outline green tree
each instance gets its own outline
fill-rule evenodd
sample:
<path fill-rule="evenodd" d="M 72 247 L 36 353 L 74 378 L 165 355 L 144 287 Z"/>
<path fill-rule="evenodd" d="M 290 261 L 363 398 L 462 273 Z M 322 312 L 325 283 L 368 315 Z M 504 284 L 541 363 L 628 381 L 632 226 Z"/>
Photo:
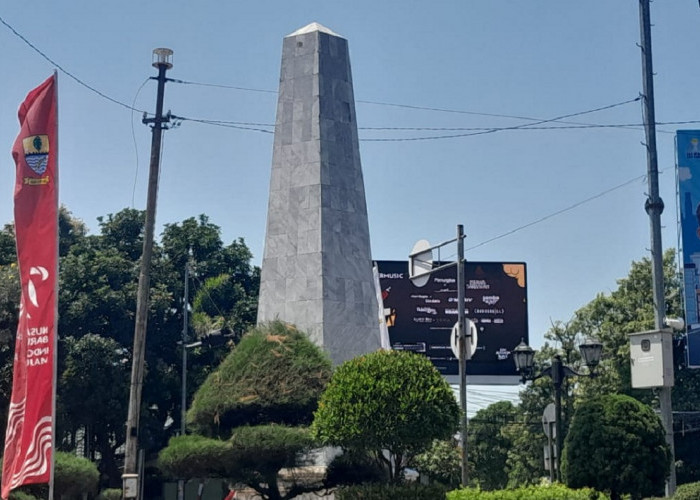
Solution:
<path fill-rule="evenodd" d="M 59 209 L 58 219 L 59 239 L 59 256 L 63 256 L 67 255 L 71 247 L 81 241 L 87 233 L 87 229 L 82 220 L 75 218 L 72 214 L 63 204 Z"/>
<path fill-rule="evenodd" d="M 323 444 L 342 447 L 351 451 L 363 451 L 371 454 L 377 465 L 385 470 L 391 483 L 401 481 L 403 470 L 415 455 L 427 449 L 434 439 L 447 439 L 457 431 L 460 411 L 451 389 L 429 360 L 422 356 L 400 351 L 377 351 L 345 362 L 337 368 L 327 388 L 320 399 L 312 427 L 314 434 Z"/>
<path fill-rule="evenodd" d="M 590 302 L 576 312 L 570 324 L 573 330 L 587 337 L 597 337 L 604 345 L 604 357 L 598 370 L 599 375 L 595 380 L 586 382 L 584 386 L 592 394 L 617 392 L 631 395 L 641 400 L 650 402 L 650 391 L 636 391 L 631 388 L 631 381 L 629 355 L 629 334 L 654 329 L 654 313 L 651 268 L 651 260 L 647 257 L 632 263 L 628 276 L 617 281 L 618 288 L 609 294 L 599 294 Z M 665 252 L 663 261 L 666 307 L 666 316 L 673 317 L 683 316 L 680 300 L 681 285 L 675 260 L 675 251 L 671 248 Z"/>
<path fill-rule="evenodd" d="M 591 487 L 601 491 L 609 491 L 613 500 L 619 500 L 622 494 L 630 494 L 633 499 L 657 495 L 663 491 L 664 481 L 667 476 L 670 458 L 661 421 L 649 407 L 629 396 L 610 394 L 582 401 L 577 408 L 565 442 L 562 460 L 562 470 L 567 485 L 574 488 Z"/>
<path fill-rule="evenodd" d="M 543 450 L 548 443 L 541 424 L 542 415 L 546 406 L 554 401 L 554 390 L 551 378 L 543 377 L 528 384 L 520 393 L 521 402 L 517 410 L 517 416 L 512 423 L 503 427 L 502 434 L 511 441 L 507 451 L 506 468 L 508 475 L 508 485 L 513 488 L 519 485 L 536 484 L 545 475 Z M 583 340 L 582 336 L 573 328 L 571 322 L 567 323 L 555 321 L 544 335 L 545 343 L 537 352 L 535 358 L 535 372 L 540 373 L 549 366 L 555 355 L 560 355 L 566 365 L 580 372 L 584 371 L 577 347 Z M 562 428 L 565 436 L 573 409 L 580 378 L 566 378 L 562 385 Z"/>
<path fill-rule="evenodd" d="M 225 246 L 221 241 L 219 228 L 209 222 L 205 215 L 165 227 L 160 243 L 154 244 L 149 301 L 148 332 L 146 343 L 146 364 L 140 426 L 140 444 L 150 453 L 164 447 L 174 428 L 179 428 L 181 346 L 177 345 L 182 335 L 183 311 L 184 264 L 191 244 L 194 249 L 194 256 L 203 263 L 191 283 L 191 302 L 206 279 L 224 274 L 228 277 L 226 287 L 218 291 L 208 308 L 215 311 L 219 300 L 227 321 L 242 328 L 254 321 L 259 281 L 259 270 L 250 264 L 252 256 L 242 239 Z M 128 209 L 99 218 L 99 234 L 88 235 L 84 224 L 62 206 L 59 213 L 59 240 L 60 268 L 58 329 L 62 339 L 72 338 L 59 344 L 58 357 L 59 379 L 65 370 L 67 361 L 72 365 L 90 362 L 84 351 L 81 360 L 67 357 L 86 337 L 95 342 L 95 336 L 116 342 L 115 348 L 126 361 L 124 375 L 104 383 L 105 390 L 86 393 L 97 404 L 115 400 L 112 391 L 128 385 L 140 257 L 142 252 L 144 212 Z M 118 447 L 123 441 L 123 429 L 112 428 L 112 419 L 97 427 L 87 421 L 91 415 L 111 410 L 111 418 L 123 427 L 126 397 L 119 408 L 110 403 L 105 407 L 81 413 L 70 408 L 80 407 L 80 393 L 71 386 L 80 387 L 79 370 L 70 370 L 58 389 L 57 444 L 66 449 L 74 449 L 77 435 L 89 436 L 88 454 L 98 451 L 101 471 L 111 471 L 111 484 L 120 485 L 119 471 L 111 465 L 113 455 L 96 443 L 100 433 L 111 436 L 110 448 Z M 13 226 L 9 223 L 0 233 L 0 416 L 4 416 L 10 398 L 12 366 L 19 296 Z M 194 393 L 195 384 L 211 371 L 210 365 L 217 362 L 219 354 L 206 349 L 191 351 L 188 369 L 188 397 Z M 171 430 L 163 429 L 168 415 L 177 419 Z M 111 355 L 104 355 L 105 371 L 114 369 L 107 362 Z M 237 295 L 233 300 L 227 295 L 228 291 Z"/>
<path fill-rule="evenodd" d="M 83 432 L 82 441 L 88 458 L 95 460 L 99 455 L 101 471 L 113 480 L 111 486 L 119 486 L 117 478 L 121 475 L 116 457 L 116 451 L 125 440 L 124 422 L 126 421 L 130 365 L 121 347 L 115 340 L 97 335 L 89 334 L 77 340 L 69 337 L 65 341 L 65 366 L 61 375 L 59 385 L 62 425 L 66 426 L 63 445 L 68 449 L 76 449 L 78 432 Z"/>
<path fill-rule="evenodd" d="M 55 467 L 54 482 L 55 494 L 60 498 L 66 500 L 76 498 L 83 498 L 83 494 L 92 495 L 97 493 L 99 478 L 99 474 L 95 465 L 89 460 L 67 453 L 57 452 L 55 455 Z"/>
<path fill-rule="evenodd" d="M 320 490 L 324 485 L 321 481 L 291 476 L 281 486 L 280 473 L 283 468 L 293 469 L 306 463 L 305 457 L 312 449 L 314 442 L 306 427 L 311 421 L 319 397 L 331 375 L 330 359 L 301 332 L 291 325 L 276 321 L 252 329 L 198 389 L 188 414 L 189 429 L 197 434 L 172 439 L 167 447 L 160 454 L 160 465 L 174 477 L 222 477 L 251 486 L 263 499 L 278 500 L 293 498 L 302 493 Z"/>
<path fill-rule="evenodd" d="M 579 371 L 583 370 L 575 345 L 587 337 L 597 337 L 604 345 L 603 356 L 595 378 L 577 377 L 565 380 L 563 391 L 563 426 L 566 431 L 576 401 L 602 394 L 621 393 L 630 395 L 648 404 L 656 404 L 653 391 L 631 389 L 628 333 L 654 329 L 654 316 L 650 259 L 644 258 L 633 263 L 627 276 L 618 280 L 618 288 L 609 293 L 601 293 L 575 313 L 573 318 L 566 323 L 556 322 L 545 335 L 547 342 L 536 358 L 538 368 L 545 367 L 555 350 L 561 354 L 566 363 Z M 527 439 L 518 433 L 509 454 L 511 484 L 536 481 L 541 474 L 543 435 L 536 429 Z M 675 411 L 700 411 L 700 370 L 683 369 L 683 353 L 676 353 L 675 366 L 675 385 L 673 389 L 673 406 Z M 675 440 L 678 483 L 700 480 L 700 456 L 696 452 L 700 444 L 700 433 L 676 433 Z M 521 404 L 527 421 L 538 421 L 545 405 L 553 400 L 550 379 L 540 379 L 529 385 L 521 394 Z M 665 251 L 663 264 L 665 281 L 666 315 L 671 317 L 682 316 L 680 288 L 681 284 L 673 249 Z"/>
<path fill-rule="evenodd" d="M 75 454 L 57 451 L 54 456 L 54 493 L 56 498 L 63 500 L 77 500 L 97 493 L 99 478 L 99 473 L 95 465 L 89 460 L 75 455 Z M 48 485 L 44 484 L 23 485 L 20 490 L 13 490 L 10 499 L 48 498 Z"/>
<path fill-rule="evenodd" d="M 461 449 L 451 440 L 434 440 L 429 448 L 415 456 L 410 466 L 416 469 L 421 476 L 426 475 L 431 481 L 435 481 L 448 486 L 455 487 L 459 485 L 461 480 Z M 470 469 L 470 477 L 473 477 L 473 465 Z"/>
<path fill-rule="evenodd" d="M 503 431 L 508 425 L 514 422 L 518 414 L 516 407 L 509 401 L 502 401 L 490 405 L 486 408 L 478 411 L 470 421 L 468 431 L 468 447 L 470 460 L 474 463 L 474 467 L 472 476 L 483 490 L 504 489 L 508 482 L 507 464 L 508 452 L 512 445 L 511 437 Z"/>
<path fill-rule="evenodd" d="M 502 432 L 511 442 L 511 447 L 507 452 L 506 467 L 508 474 L 508 488 L 514 488 L 525 485 L 538 484 L 545 473 L 543 464 L 544 460 L 543 448 L 547 442 L 542 429 L 541 419 L 534 420 L 524 412 L 515 423 L 504 426 Z"/>

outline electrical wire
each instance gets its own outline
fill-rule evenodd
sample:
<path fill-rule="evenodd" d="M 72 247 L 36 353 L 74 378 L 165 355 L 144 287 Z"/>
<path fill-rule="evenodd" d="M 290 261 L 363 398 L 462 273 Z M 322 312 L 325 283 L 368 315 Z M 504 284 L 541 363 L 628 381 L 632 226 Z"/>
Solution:
<path fill-rule="evenodd" d="M 214 120 L 191 118 L 173 115 L 172 118 L 179 121 L 187 121 L 236 129 L 253 131 L 270 134 L 274 134 L 274 131 L 263 129 L 257 127 L 264 126 L 273 127 L 273 125 L 244 122 L 235 122 L 218 120 Z M 246 126 L 248 125 L 256 125 L 254 126 Z"/>
<path fill-rule="evenodd" d="M 487 134 L 509 130 L 525 129 L 533 125 L 537 125 L 545 123 L 553 122 L 564 119 L 610 109 L 638 101 L 642 98 L 638 96 L 636 98 L 597 108 L 569 114 L 563 115 L 553 118 L 540 120 L 530 124 L 524 124 L 508 127 L 491 128 L 491 129 L 463 134 L 456 134 L 437 136 L 429 136 L 406 138 L 393 138 L 365 139 L 365 141 L 378 142 L 420 141 L 466 137 Z"/>
<path fill-rule="evenodd" d="M 492 242 L 503 238 L 530 227 L 567 212 L 594 200 L 602 197 L 614 191 L 645 178 L 647 174 L 642 174 L 616 186 L 605 190 L 597 194 L 562 209 L 520 226 L 494 237 L 479 243 L 466 249 L 467 250 L 472 250 L 480 247 Z"/>
<path fill-rule="evenodd" d="M 367 100 L 357 100 L 358 103 L 390 107 L 395 107 L 408 109 L 458 114 L 523 120 L 535 122 L 541 121 L 543 119 L 524 116 L 472 111 L 414 105 Z M 174 83 L 239 90 L 273 94 L 278 94 L 278 92 L 273 90 L 218 84 L 214 84 L 176 79 L 171 79 Z M 398 127 L 359 127 L 359 129 L 372 130 L 469 130 L 471 129 L 451 128 L 433 128 L 425 127 L 415 128 L 408 127 L 404 128 Z M 556 120 L 561 123 L 566 124 L 594 127 L 604 126 L 606 125 L 586 124 Z M 620 127 L 638 127 L 643 125 L 635 124 L 630 125 L 620 125 Z"/>
<path fill-rule="evenodd" d="M 132 106 L 131 123 L 131 128 L 135 154 L 135 165 L 136 165 L 134 177 L 134 182 L 132 190 L 132 196 L 131 207 L 134 208 L 135 204 L 135 195 L 137 183 L 139 168 L 139 161 L 138 148 L 134 124 L 134 109 L 138 96 L 145 85 L 149 81 L 148 77 L 141 85 L 135 94 Z"/>
<path fill-rule="evenodd" d="M 7 27 L 10 31 L 43 58 L 63 73 L 81 85 L 105 99 L 125 108 L 133 111 L 144 112 L 143 110 L 134 109 L 133 107 L 109 96 L 86 83 L 65 69 L 38 48 L 30 41 L 17 31 L 0 16 L 0 23 Z"/>
<path fill-rule="evenodd" d="M 204 83 L 200 82 L 187 81 L 179 79 L 174 79 L 168 78 L 168 81 L 181 84 L 188 85 L 192 85 L 208 87 L 221 88 L 230 89 L 253 92 L 266 93 L 277 94 L 278 92 L 273 90 L 259 89 L 253 88 L 219 84 Z"/>
<path fill-rule="evenodd" d="M 606 125 L 585 125 L 565 126 L 543 127 L 537 128 L 536 125 L 546 123 L 555 122 L 565 118 L 583 115 L 610 109 L 640 100 L 640 96 L 636 98 L 601 107 L 564 115 L 549 119 L 543 119 L 531 124 L 521 124 L 516 126 L 466 129 L 451 129 L 445 128 L 433 129 L 425 127 L 417 128 L 390 128 L 394 130 L 477 130 L 477 131 L 464 134 L 459 134 L 406 138 L 364 138 L 359 140 L 367 142 L 390 142 L 445 139 L 466 137 L 513 130 L 534 130 L 580 128 L 609 128 L 640 127 L 640 124 Z M 274 131 L 258 128 L 259 127 L 274 127 L 270 124 L 226 121 L 222 120 L 212 120 L 176 116 L 172 117 L 182 121 L 191 121 L 199 123 L 260 132 L 270 134 Z M 360 127 L 359 130 L 369 129 Z M 245 126 L 254 125 L 255 127 Z"/>
<path fill-rule="evenodd" d="M 365 100 L 358 100 L 357 103 L 441 112 L 526 120 L 534 122 L 510 127 L 478 128 L 390 127 L 361 127 L 360 130 L 422 130 L 426 131 L 475 130 L 467 134 L 455 134 L 449 135 L 403 138 L 366 138 L 360 140 L 372 142 L 390 142 L 436 140 L 487 134 L 509 130 L 551 130 L 561 128 L 632 128 L 642 126 L 638 124 L 584 124 L 567 122 L 563 119 L 604 110 L 632 102 L 640 100 L 639 96 L 633 100 L 562 116 L 549 119 L 540 119 L 522 116 L 472 111 Z M 16 36 L 43 58 L 79 84 L 103 98 L 124 108 L 141 113 L 148 113 L 109 96 L 85 82 L 64 68 L 26 38 L 0 16 L 0 22 Z M 255 131 L 268 134 L 274 132 L 257 127 L 274 127 L 270 124 L 242 123 L 214 120 L 179 117 L 180 121 L 188 121 L 243 130 Z M 193 85 L 274 94 L 278 91 L 257 88 L 199 82 L 167 78 L 168 81 L 185 85 Z M 556 122 L 572 125 L 570 127 L 536 127 L 537 124 Z M 679 122 L 657 122 L 657 125 L 682 124 L 694 124 L 700 121 L 691 120 Z M 673 133 L 669 131 L 658 131 L 660 132 Z"/>
<path fill-rule="evenodd" d="M 204 292 L 209 300 L 216 310 L 221 318 L 225 319 L 226 317 L 224 313 L 220 308 L 209 292 L 209 291 L 203 282 L 199 278 L 196 273 L 192 273 L 192 277 L 199 285 L 198 290 Z"/>

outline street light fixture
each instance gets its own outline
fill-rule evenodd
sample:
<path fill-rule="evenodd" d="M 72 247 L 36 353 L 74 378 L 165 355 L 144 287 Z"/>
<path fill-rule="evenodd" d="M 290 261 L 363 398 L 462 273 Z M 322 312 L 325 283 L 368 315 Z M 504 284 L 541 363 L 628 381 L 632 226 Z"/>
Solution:
<path fill-rule="evenodd" d="M 523 340 L 512 352 L 516 368 L 521 375 L 521 379 L 524 384 L 528 380 L 532 381 L 546 376 L 552 379 L 555 391 L 555 423 L 556 445 L 556 479 L 561 482 L 561 472 L 560 468 L 562 447 L 561 394 L 562 385 L 565 378 L 572 376 L 595 376 L 595 370 L 601 359 L 603 345 L 595 339 L 588 339 L 582 344 L 578 346 L 585 364 L 590 369 L 588 374 L 579 373 L 563 364 L 560 355 L 555 355 L 551 365 L 543 370 L 538 374 L 534 374 L 534 356 L 536 351 L 526 344 Z"/>

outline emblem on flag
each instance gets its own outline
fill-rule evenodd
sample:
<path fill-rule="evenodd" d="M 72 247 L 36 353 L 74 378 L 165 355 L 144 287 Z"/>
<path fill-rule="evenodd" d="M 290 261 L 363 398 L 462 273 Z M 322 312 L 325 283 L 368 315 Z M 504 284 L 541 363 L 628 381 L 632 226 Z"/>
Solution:
<path fill-rule="evenodd" d="M 23 145 L 25 160 L 28 166 L 38 175 L 42 175 L 46 170 L 48 165 L 49 149 L 49 142 L 48 135 L 35 135 L 23 139 Z"/>

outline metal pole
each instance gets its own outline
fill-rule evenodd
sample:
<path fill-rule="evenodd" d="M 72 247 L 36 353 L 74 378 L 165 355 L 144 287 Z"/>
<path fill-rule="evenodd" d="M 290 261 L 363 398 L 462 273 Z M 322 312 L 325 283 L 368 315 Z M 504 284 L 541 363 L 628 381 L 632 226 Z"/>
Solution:
<path fill-rule="evenodd" d="M 462 438 L 461 471 L 461 480 L 463 486 L 467 486 L 468 480 L 468 461 L 467 438 L 467 411 L 466 388 L 466 334 L 465 325 L 466 321 L 465 310 L 464 256 L 464 242 L 463 225 L 459 224 L 457 228 L 458 261 L 457 265 L 458 311 L 459 381 L 460 403 L 462 416 L 461 420 L 460 431 Z"/>
<path fill-rule="evenodd" d="M 184 287 L 183 314 L 182 347 L 181 396 L 181 435 L 185 437 L 186 433 L 187 389 L 187 352 L 188 330 L 188 312 L 189 290 L 189 261 L 185 264 Z M 178 500 L 184 500 L 184 493 L 185 483 L 184 479 L 178 479 Z"/>
<path fill-rule="evenodd" d="M 553 382 L 555 399 L 555 439 L 556 447 L 555 452 L 556 456 L 552 463 L 556 466 L 556 480 L 561 483 L 561 470 L 560 466 L 561 462 L 562 442 L 562 420 L 561 397 L 561 393 L 563 378 L 563 373 L 562 362 L 560 356 L 556 355 L 552 363 L 551 372 L 551 377 Z"/>
<path fill-rule="evenodd" d="M 644 112 L 644 118 L 647 152 L 647 173 L 649 194 L 645 204 L 645 210 L 649 214 L 651 234 L 652 274 L 655 321 L 655 327 L 658 331 L 664 327 L 665 306 L 663 264 L 663 253 L 661 235 L 661 214 L 664 208 L 663 202 L 659 195 L 657 154 L 655 128 L 655 117 L 651 37 L 650 4 L 649 0 L 639 0 L 642 61 Z M 660 400 L 660 412 L 671 456 L 669 475 L 666 485 L 666 496 L 673 496 L 676 486 L 675 453 L 673 435 L 673 419 L 671 399 L 671 387 L 661 387 L 659 396 Z"/>
<path fill-rule="evenodd" d="M 554 483 L 556 478 L 555 475 L 555 466 L 554 457 L 555 453 L 554 449 L 554 445 L 552 437 L 554 434 L 555 422 L 547 422 L 549 432 L 548 436 L 548 451 L 549 455 L 548 460 L 550 476 L 550 482 Z"/>
<path fill-rule="evenodd" d="M 156 111 L 152 129 L 152 139 L 145 225 L 143 246 L 137 294 L 137 305 L 134 338 L 133 356 L 127 424 L 124 474 L 136 474 L 140 411 L 144 368 L 145 346 L 150 280 L 150 268 L 152 252 L 159 170 L 163 122 L 168 121 L 162 117 L 164 88 L 166 80 L 165 74 L 170 65 L 162 63 L 157 65 L 159 69 Z"/>

